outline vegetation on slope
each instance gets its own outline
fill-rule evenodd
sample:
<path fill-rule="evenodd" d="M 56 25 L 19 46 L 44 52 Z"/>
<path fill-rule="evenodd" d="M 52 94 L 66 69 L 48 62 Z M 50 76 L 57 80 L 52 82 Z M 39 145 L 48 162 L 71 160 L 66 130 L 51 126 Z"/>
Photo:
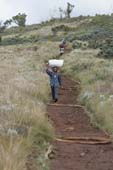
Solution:
<path fill-rule="evenodd" d="M 0 153 L 1 151 L 0 158 L 0 169 L 13 170 L 25 169 L 26 158 L 28 153 L 34 146 L 38 148 L 38 158 L 39 160 L 43 158 L 43 162 L 45 161 L 44 152 L 47 148 L 49 143 L 53 137 L 53 130 L 46 116 L 46 108 L 45 104 L 48 100 L 49 93 L 48 80 L 43 67 L 44 61 L 48 58 L 57 55 L 56 43 L 53 46 L 51 42 L 45 43 L 41 42 L 43 43 L 27 44 L 15 46 L 0 47 L 0 87 L 1 91 L 0 98 Z M 40 161 L 37 162 L 37 167 L 43 165 L 40 165 Z"/>
<path fill-rule="evenodd" d="M 70 42 L 72 51 L 64 56 L 65 64 L 63 70 L 65 73 L 71 75 L 73 79 L 78 78 L 81 80 L 82 91 L 80 97 L 81 102 L 87 107 L 90 112 L 89 114 L 92 124 L 105 129 L 110 133 L 113 134 L 113 118 L 112 114 L 113 106 L 112 107 L 113 99 L 113 63 L 112 59 L 113 55 L 113 29 L 112 25 L 113 16 L 102 16 L 98 15 L 94 17 L 85 17 L 81 16 L 77 18 L 65 19 L 59 20 L 59 19 L 44 23 L 25 27 L 26 28 L 14 28 L 6 29 L 2 34 L 2 39 L 0 49 L 0 87 L 1 91 L 0 100 L 0 149 L 1 153 L 0 160 L 0 169 L 12 170 L 25 169 L 26 156 L 33 146 L 38 147 L 38 161 L 37 168 L 43 169 L 47 169 L 45 163 L 46 161 L 44 155 L 49 142 L 52 140 L 53 134 L 53 130 L 46 116 L 46 108 L 45 104 L 48 100 L 49 93 L 48 80 L 45 74 L 43 67 L 44 62 L 51 58 L 55 58 L 59 53 L 58 45 L 62 38 L 66 38 L 68 42 Z"/>
<path fill-rule="evenodd" d="M 81 82 L 81 87 L 82 89 L 80 97 L 81 102 L 86 106 L 89 111 L 89 115 L 91 119 L 91 123 L 95 126 L 102 128 L 111 134 L 113 134 L 113 115 L 112 117 L 113 109 L 113 61 L 99 58 L 96 57 L 98 53 L 98 50 L 90 49 L 85 50 L 77 49 L 79 50 L 76 49 L 69 54 L 64 57 L 65 61 L 65 66 L 63 71 L 67 74 L 69 74 L 72 78 L 77 79 L 79 78 Z"/>

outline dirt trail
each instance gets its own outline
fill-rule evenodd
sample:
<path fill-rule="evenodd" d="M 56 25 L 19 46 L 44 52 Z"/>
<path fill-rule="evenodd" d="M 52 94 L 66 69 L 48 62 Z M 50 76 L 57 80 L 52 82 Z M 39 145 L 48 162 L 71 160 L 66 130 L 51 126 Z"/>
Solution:
<path fill-rule="evenodd" d="M 63 89 L 60 90 L 59 102 L 55 105 L 48 105 L 48 115 L 53 124 L 53 125 L 55 129 L 56 137 L 61 138 L 61 137 L 68 138 L 66 137 L 94 138 L 103 138 L 108 139 L 108 136 L 102 131 L 93 127 L 92 126 L 86 112 L 84 108 L 80 106 L 77 100 L 80 91 L 80 87 L 79 82 L 75 82 L 68 77 L 63 76 Z M 81 144 L 74 141 L 73 142 L 69 141 L 59 141 L 55 140 L 53 143 L 53 147 L 55 148 L 55 154 L 54 159 L 51 160 L 51 170 L 112 170 L 113 168 L 113 144 L 103 144 L 105 145 L 100 144 L 92 145 L 87 143 L 86 139 L 85 144 Z"/>

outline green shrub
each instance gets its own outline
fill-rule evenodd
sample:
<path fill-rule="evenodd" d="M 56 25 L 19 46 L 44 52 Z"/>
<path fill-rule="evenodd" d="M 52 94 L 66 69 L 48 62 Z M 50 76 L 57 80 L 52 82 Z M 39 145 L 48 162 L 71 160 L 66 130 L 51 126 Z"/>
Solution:
<path fill-rule="evenodd" d="M 98 55 L 99 57 L 103 57 L 108 59 L 112 59 L 113 57 L 113 39 L 108 39 L 108 41 L 107 39 L 103 45 L 102 45 L 100 49 L 101 49 L 101 50 Z"/>
<path fill-rule="evenodd" d="M 69 27 L 65 25 L 58 25 L 60 26 L 53 27 L 52 30 L 53 33 L 56 33 L 60 31 L 65 31 L 66 32 L 73 31 L 77 28 L 71 27 Z"/>
<path fill-rule="evenodd" d="M 38 125 L 36 125 L 36 126 L 32 128 L 30 139 L 32 139 L 32 141 L 35 145 L 39 147 L 43 147 L 43 146 L 51 141 L 52 141 L 53 137 L 53 132 L 52 128 L 49 123 L 47 125 L 47 121 L 42 122 L 38 123 Z"/>
<path fill-rule="evenodd" d="M 88 42 L 78 41 L 77 40 L 73 42 L 72 47 L 75 49 L 82 48 L 83 49 L 87 49 L 88 45 Z"/>

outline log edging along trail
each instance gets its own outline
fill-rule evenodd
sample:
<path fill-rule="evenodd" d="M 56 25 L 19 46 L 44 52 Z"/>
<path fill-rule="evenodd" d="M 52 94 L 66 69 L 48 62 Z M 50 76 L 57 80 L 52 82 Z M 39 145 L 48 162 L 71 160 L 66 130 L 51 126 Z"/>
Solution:
<path fill-rule="evenodd" d="M 102 144 L 100 145 L 105 144 L 110 144 L 111 143 L 111 139 L 107 138 L 97 137 L 64 137 L 60 138 L 56 138 L 56 141 L 63 142 L 73 143 L 82 144 L 89 144 L 91 145 Z"/>

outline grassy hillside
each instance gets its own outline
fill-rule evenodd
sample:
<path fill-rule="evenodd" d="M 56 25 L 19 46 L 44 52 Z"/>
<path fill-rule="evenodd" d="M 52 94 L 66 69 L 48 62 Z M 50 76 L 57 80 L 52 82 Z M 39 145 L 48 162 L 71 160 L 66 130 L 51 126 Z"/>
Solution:
<path fill-rule="evenodd" d="M 48 59 L 57 57 L 59 53 L 58 45 L 62 38 L 66 38 L 68 43 L 67 52 L 63 57 L 65 61 L 65 64 L 62 71 L 66 74 L 70 75 L 73 79 L 80 79 L 82 91 L 80 97 L 81 103 L 85 105 L 89 111 L 90 118 L 93 125 L 100 127 L 106 130 L 111 134 L 113 134 L 113 110 L 113 59 L 113 16 L 101 16 L 97 15 L 96 17 L 83 17 L 73 18 L 69 20 L 54 20 L 40 24 L 28 26 L 24 29 L 14 28 L 7 29 L 2 35 L 2 40 L 0 44 L 0 87 L 1 91 L 0 98 L 0 150 L 0 169 L 9 170 L 16 170 L 25 169 L 26 156 L 34 145 L 38 148 L 38 158 L 36 163 L 37 169 L 47 169 L 45 165 L 46 161 L 44 156 L 47 148 L 54 135 L 51 125 L 46 116 L 46 103 L 48 102 L 49 90 L 49 83 L 44 68 L 44 64 Z"/>
<path fill-rule="evenodd" d="M 48 84 L 48 80 L 46 75 L 44 71 L 44 61 L 48 58 L 56 55 L 57 51 L 56 44 L 52 44 L 51 42 L 44 43 L 42 42 L 35 44 L 30 44 L 7 46 L 0 46 L 0 87 L 1 91 L 0 98 L 0 153 L 1 151 L 0 158 L 0 169 L 17 170 L 24 169 L 27 153 L 28 153 L 31 147 L 35 146 L 39 148 L 43 148 L 41 152 L 48 147 L 48 142 L 51 141 L 53 135 L 53 131 L 51 126 L 46 117 L 46 108 L 45 104 L 48 100 L 49 89 Z M 52 51 L 51 47 L 54 49 Z"/>
<path fill-rule="evenodd" d="M 89 115 L 91 119 L 91 122 L 94 126 L 105 129 L 109 133 L 113 134 L 113 114 L 112 116 L 113 110 L 113 61 L 104 59 L 97 58 L 98 50 L 90 49 L 85 50 L 77 49 L 75 50 L 74 50 L 69 54 L 64 57 L 65 61 L 65 66 L 63 70 L 65 73 L 69 74 L 72 78 L 76 79 L 76 78 L 81 80 L 81 87 L 82 89 L 80 97 L 81 103 L 86 106 L 89 112 Z"/>

